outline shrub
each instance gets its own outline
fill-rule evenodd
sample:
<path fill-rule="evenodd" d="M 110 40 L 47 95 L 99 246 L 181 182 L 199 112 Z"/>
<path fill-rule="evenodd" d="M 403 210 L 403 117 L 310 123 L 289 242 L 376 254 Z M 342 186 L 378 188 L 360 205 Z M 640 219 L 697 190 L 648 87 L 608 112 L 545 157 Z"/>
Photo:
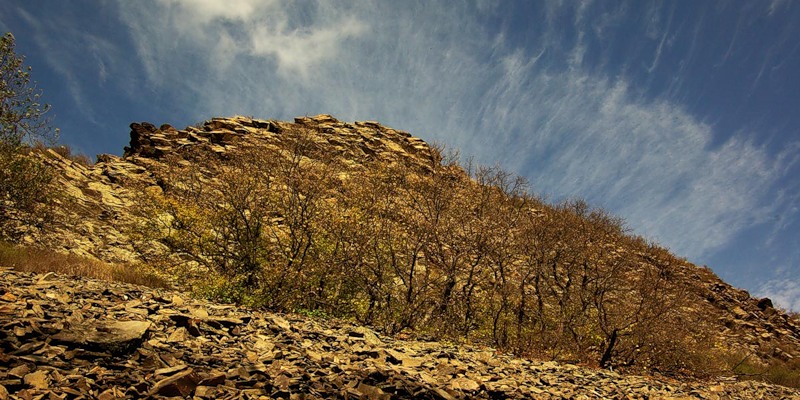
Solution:
<path fill-rule="evenodd" d="M 8 33 L 0 39 L 0 237 L 13 238 L 19 235 L 18 226 L 33 226 L 41 228 L 46 219 L 44 215 L 50 195 L 53 191 L 48 190 L 53 174 L 39 159 L 29 156 L 29 146 L 36 141 L 54 142 L 59 131 L 51 129 L 50 122 L 44 115 L 49 109 L 48 105 L 39 103 L 41 93 L 30 79 L 30 67 L 23 67 L 23 59 L 15 54 L 15 40 L 12 34 Z"/>
<path fill-rule="evenodd" d="M 734 357 L 728 359 L 730 371 L 741 379 L 749 379 L 762 381 L 789 387 L 800 388 L 800 359 L 795 359 L 787 361 L 779 360 L 774 360 L 768 364 L 764 365 L 753 361 L 746 355 L 738 354 Z"/>
<path fill-rule="evenodd" d="M 319 226 L 315 223 L 325 211 L 324 193 L 330 189 L 334 167 L 316 148 L 309 131 L 284 132 L 284 148 L 270 147 L 243 148 L 225 159 L 209 150 L 201 148 L 183 155 L 194 162 L 188 167 L 175 158 L 169 162 L 160 191 L 143 189 L 136 210 L 143 221 L 130 228 L 137 248 L 150 247 L 154 241 L 167 249 L 166 257 L 149 258 L 144 261 L 167 264 L 167 268 L 193 280 L 193 285 L 208 293 L 226 297 L 237 302 L 266 306 L 278 310 L 287 311 L 302 303 L 315 301 L 313 288 L 327 271 L 314 261 L 320 259 L 318 241 Z M 218 279 L 206 279 L 210 276 L 223 278 L 227 281 L 221 284 Z"/>
<path fill-rule="evenodd" d="M 705 309 L 689 309 L 690 299 L 677 272 L 686 263 L 641 238 L 629 235 L 622 220 L 578 200 L 549 205 L 528 193 L 525 182 L 497 168 L 469 167 L 467 173 L 441 149 L 433 148 L 425 166 L 377 161 L 345 168 L 320 150 L 318 132 L 299 127 L 281 132 L 281 139 L 259 147 L 243 144 L 221 156 L 208 149 L 182 150 L 157 177 L 160 187 L 142 188 L 136 209 L 142 219 L 130 228 L 137 249 L 163 249 L 161 256 L 143 252 L 147 262 L 157 261 L 175 272 L 197 292 L 204 296 L 282 311 L 300 310 L 304 313 L 353 318 L 391 334 L 413 329 L 443 340 L 479 340 L 522 355 L 533 354 L 613 368 L 674 374 L 696 371 L 703 374 L 714 368 L 716 322 L 703 320 Z"/>

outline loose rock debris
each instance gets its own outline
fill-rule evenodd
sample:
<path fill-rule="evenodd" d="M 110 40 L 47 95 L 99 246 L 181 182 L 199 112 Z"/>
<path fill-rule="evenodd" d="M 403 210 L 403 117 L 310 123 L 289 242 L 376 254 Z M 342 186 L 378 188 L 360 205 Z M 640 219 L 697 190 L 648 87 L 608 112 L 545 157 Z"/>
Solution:
<path fill-rule="evenodd" d="M 192 299 L 186 294 L 103 281 L 49 274 L 36 275 L 0 268 L 0 399 L 114 399 L 118 398 L 281 399 L 459 399 L 474 398 L 497 399 L 719 399 L 800 398 L 800 392 L 788 388 L 756 382 L 680 382 L 659 378 L 621 375 L 613 372 L 542 361 L 526 360 L 498 354 L 492 349 L 432 342 L 396 340 L 344 321 L 318 320 L 291 315 L 280 315 Z"/>

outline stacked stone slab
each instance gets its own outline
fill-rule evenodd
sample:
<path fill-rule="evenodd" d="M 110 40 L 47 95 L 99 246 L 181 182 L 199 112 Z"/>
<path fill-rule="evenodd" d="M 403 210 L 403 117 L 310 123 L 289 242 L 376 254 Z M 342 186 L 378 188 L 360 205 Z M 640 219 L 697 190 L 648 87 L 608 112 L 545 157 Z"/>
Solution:
<path fill-rule="evenodd" d="M 274 143 L 280 141 L 281 133 L 287 130 L 304 129 L 331 153 L 352 162 L 363 163 L 373 160 L 390 161 L 402 161 L 407 163 L 424 165 L 430 158 L 430 148 L 424 141 L 405 132 L 386 127 L 374 121 L 356 122 L 352 124 L 340 121 L 329 115 L 320 115 L 312 117 L 297 117 L 293 123 L 269 120 L 262 120 L 238 116 L 230 118 L 213 118 L 198 127 L 188 127 L 182 131 L 165 124 L 158 128 L 148 122 L 131 124 L 131 145 L 125 148 L 125 159 L 140 157 L 157 159 L 185 148 L 200 145 L 208 145 L 216 152 L 223 153 L 243 144 Z"/>

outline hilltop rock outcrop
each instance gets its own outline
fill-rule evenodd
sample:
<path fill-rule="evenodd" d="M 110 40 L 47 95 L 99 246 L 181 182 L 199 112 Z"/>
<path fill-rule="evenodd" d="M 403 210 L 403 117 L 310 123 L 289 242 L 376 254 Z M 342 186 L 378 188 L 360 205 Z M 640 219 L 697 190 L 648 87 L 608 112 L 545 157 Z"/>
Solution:
<path fill-rule="evenodd" d="M 421 163 L 430 157 L 430 149 L 423 140 L 413 137 L 408 133 L 383 126 L 374 121 L 356 122 L 352 124 L 339 121 L 330 115 L 320 115 L 312 117 L 299 117 L 292 123 L 254 119 L 244 117 L 222 118 L 213 118 L 199 127 L 188 127 L 184 130 L 178 130 L 166 124 L 158 128 L 148 122 L 131 124 L 131 145 L 125 149 L 125 158 L 139 157 L 152 158 L 159 158 L 182 148 L 198 145 L 209 145 L 216 152 L 223 153 L 242 141 L 272 143 L 280 140 L 281 132 L 287 129 L 301 127 L 313 130 L 322 134 L 317 138 L 332 153 L 352 162 L 362 163 L 375 159 L 386 161 L 402 160 L 408 162 Z"/>
<path fill-rule="evenodd" d="M 349 123 L 341 122 L 329 115 L 319 115 L 312 117 L 297 117 L 294 123 L 241 117 L 213 118 L 200 125 L 178 130 L 166 124 L 159 127 L 147 122 L 130 124 L 130 145 L 125 148 L 123 157 L 107 154 L 98 155 L 96 164 L 89 166 L 72 161 L 51 150 L 42 155 L 60 174 L 57 181 L 69 204 L 62 208 L 61 223 L 43 237 L 31 231 L 24 241 L 28 243 L 41 243 L 53 248 L 114 262 L 128 262 L 136 259 L 136 254 L 119 228 L 130 220 L 128 210 L 138 193 L 136 188 L 157 185 L 153 172 L 163 167 L 162 161 L 165 155 L 203 145 L 220 155 L 243 145 L 269 146 L 281 142 L 281 133 L 289 129 L 307 129 L 321 134 L 315 136 L 328 153 L 336 156 L 350 165 L 358 165 L 373 161 L 398 162 L 424 169 L 430 165 L 431 151 L 426 142 L 405 132 L 386 127 L 372 121 Z"/>

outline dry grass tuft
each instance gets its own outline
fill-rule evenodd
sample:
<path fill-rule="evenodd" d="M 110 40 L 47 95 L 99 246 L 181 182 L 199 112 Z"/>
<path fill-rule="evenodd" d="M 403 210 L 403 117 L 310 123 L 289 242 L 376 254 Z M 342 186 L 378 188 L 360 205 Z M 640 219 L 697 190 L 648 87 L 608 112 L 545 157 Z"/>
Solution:
<path fill-rule="evenodd" d="M 46 249 L 14 245 L 4 242 L 0 242 L 0 267 L 10 267 L 18 271 L 38 273 L 54 272 L 59 274 L 72 275 L 105 280 L 123 282 L 157 288 L 170 288 L 169 284 L 154 274 L 134 265 L 126 265 L 112 264 L 73 254 L 66 254 Z"/>

